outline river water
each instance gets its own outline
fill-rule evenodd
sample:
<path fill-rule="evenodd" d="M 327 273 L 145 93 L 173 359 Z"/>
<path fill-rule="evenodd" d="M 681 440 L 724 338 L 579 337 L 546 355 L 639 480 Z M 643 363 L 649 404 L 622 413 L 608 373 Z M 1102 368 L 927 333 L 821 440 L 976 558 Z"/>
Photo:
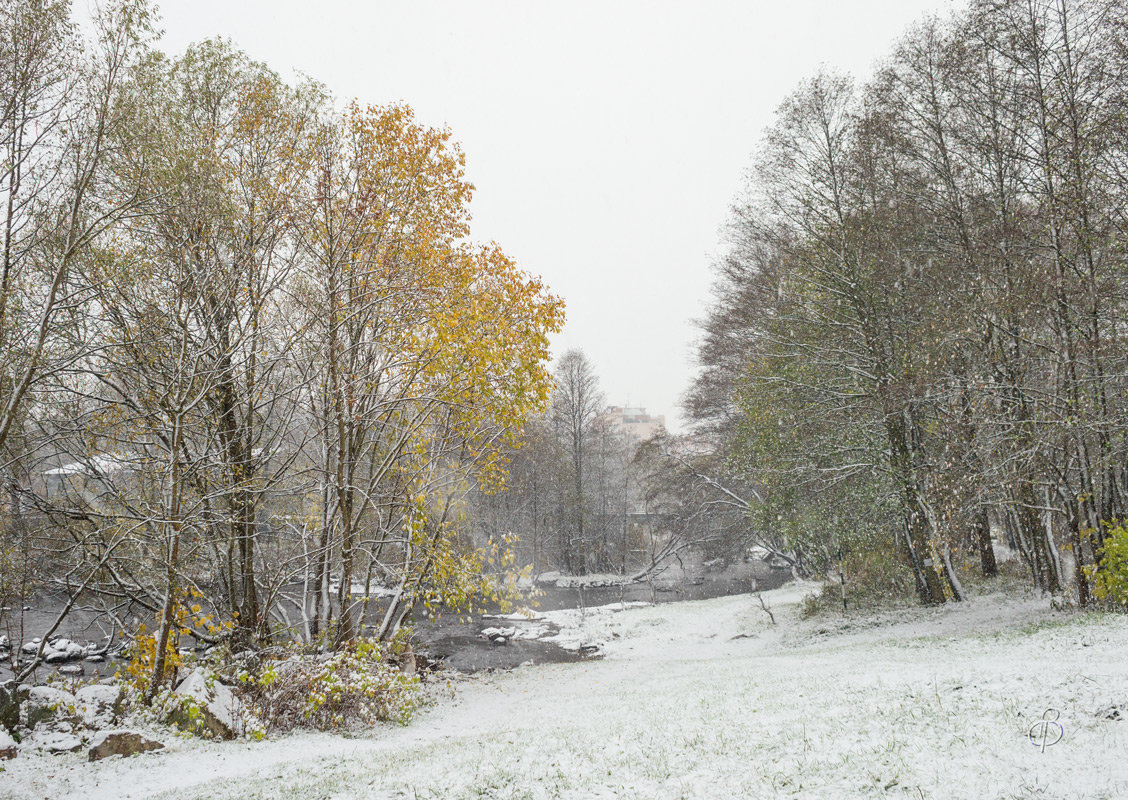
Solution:
<path fill-rule="evenodd" d="M 540 611 L 593 607 L 622 602 L 668 602 L 705 599 L 777 588 L 792 577 L 788 571 L 771 569 L 759 562 L 742 562 L 720 569 L 708 569 L 698 563 L 672 569 L 653 581 L 613 586 L 558 586 L 551 583 L 538 585 L 538 594 L 528 606 Z M 549 642 L 515 638 L 498 645 L 480 636 L 483 629 L 499 624 L 494 620 L 477 618 L 467 621 L 448 611 L 437 619 L 410 619 L 417 650 L 447 667 L 461 672 L 512 668 L 525 663 L 554 663 L 578 660 L 584 657 Z M 44 597 L 20 614 L 18 610 L 5 612 L 6 631 L 14 643 L 40 636 L 54 621 L 64 603 L 58 598 Z M 74 608 L 55 634 L 83 644 L 105 645 L 109 636 L 121 633 L 108 625 L 105 616 L 97 608 Z M 80 662 L 84 679 L 111 676 L 123 663 L 111 657 L 102 663 Z M 376 625 L 383 613 L 380 604 L 373 604 L 365 622 Z M 11 676 L 7 663 L 0 664 L 0 682 Z M 128 614 L 123 621 L 134 627 L 145 620 Z M 38 678 L 43 679 L 50 668 L 42 667 Z"/>

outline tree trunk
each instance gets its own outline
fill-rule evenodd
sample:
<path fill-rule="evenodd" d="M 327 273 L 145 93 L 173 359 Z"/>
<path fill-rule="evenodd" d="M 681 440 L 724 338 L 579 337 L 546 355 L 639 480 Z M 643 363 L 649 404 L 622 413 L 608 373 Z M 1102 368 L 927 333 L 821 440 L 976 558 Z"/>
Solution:
<path fill-rule="evenodd" d="M 980 559 L 982 575 L 986 578 L 992 578 L 998 576 L 998 568 L 992 541 L 989 512 L 986 506 L 982 506 L 977 516 L 977 523 L 976 538 Z"/>

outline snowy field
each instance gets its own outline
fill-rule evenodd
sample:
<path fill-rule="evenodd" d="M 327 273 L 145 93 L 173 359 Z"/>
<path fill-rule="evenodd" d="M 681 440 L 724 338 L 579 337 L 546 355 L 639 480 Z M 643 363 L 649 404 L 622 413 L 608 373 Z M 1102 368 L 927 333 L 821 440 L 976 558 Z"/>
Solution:
<path fill-rule="evenodd" d="M 1128 617 L 1049 612 L 1047 600 L 986 597 L 962 606 L 799 621 L 797 604 L 809 586 L 793 585 L 764 595 L 778 625 L 749 596 L 559 615 L 552 619 L 577 640 L 604 643 L 605 660 L 525 668 L 458 681 L 454 699 L 440 699 L 406 728 L 388 726 L 350 738 L 304 734 L 262 743 L 218 744 L 181 740 L 161 754 L 87 764 L 75 757 L 18 757 L 0 775 L 0 798 L 609 798 L 850 797 L 915 798 L 1128 798 Z M 1027 735 L 1050 708 L 1060 711 L 1061 741 L 1042 752 Z"/>

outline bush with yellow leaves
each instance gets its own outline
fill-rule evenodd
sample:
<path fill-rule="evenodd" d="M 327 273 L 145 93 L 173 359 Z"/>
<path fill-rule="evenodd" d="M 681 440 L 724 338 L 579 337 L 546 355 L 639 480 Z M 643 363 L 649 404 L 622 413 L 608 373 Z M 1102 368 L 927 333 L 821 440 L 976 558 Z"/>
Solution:
<path fill-rule="evenodd" d="M 185 589 L 181 593 L 181 601 L 174 605 L 174 620 L 166 646 L 164 669 L 161 679 L 162 685 L 170 682 L 185 663 L 180 650 L 182 639 L 190 636 L 193 630 L 204 631 L 213 636 L 233 629 L 234 622 L 218 622 L 195 601 L 200 595 L 194 590 Z M 134 635 L 129 659 L 126 665 L 124 679 L 143 697 L 148 691 L 153 675 L 157 651 L 157 633 L 149 633 L 146 626 L 142 624 Z M 159 618 L 156 626 L 159 631 L 160 623 Z"/>
<path fill-rule="evenodd" d="M 1102 546 L 1098 566 L 1088 568 L 1094 594 L 1097 598 L 1121 606 L 1128 605 L 1128 528 L 1122 523 L 1109 528 Z"/>

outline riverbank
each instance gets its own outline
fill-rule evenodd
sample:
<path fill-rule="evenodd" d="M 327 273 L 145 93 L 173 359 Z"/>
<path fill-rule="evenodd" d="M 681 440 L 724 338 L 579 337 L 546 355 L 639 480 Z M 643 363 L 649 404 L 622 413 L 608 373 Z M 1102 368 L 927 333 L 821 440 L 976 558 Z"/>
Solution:
<path fill-rule="evenodd" d="M 681 562 L 667 564 L 663 570 L 646 581 L 625 581 L 618 576 L 571 576 L 561 581 L 546 581 L 535 586 L 535 596 L 521 603 L 537 613 L 629 602 L 663 603 L 705 599 L 777 588 L 790 579 L 790 573 L 773 569 L 758 559 L 709 568 L 688 553 Z M 488 669 L 509 669 L 524 664 L 570 663 L 581 659 L 578 653 L 548 642 L 519 637 L 500 647 L 480 634 L 494 623 L 476 618 L 467 621 L 461 613 L 448 611 L 436 617 L 419 614 L 409 620 L 417 649 L 446 668 L 466 674 Z M 119 630 L 105 616 L 85 607 L 71 611 L 54 635 L 76 641 L 92 652 L 102 652 L 111 641 L 122 646 Z M 21 633 L 26 630 L 26 641 L 38 643 L 36 636 L 49 629 L 66 603 L 66 597 L 40 597 L 18 617 L 20 624 L 10 632 L 17 650 L 25 640 Z M 115 650 L 91 661 L 80 658 L 40 666 L 34 679 L 41 682 L 61 667 L 68 666 L 83 680 L 95 680 L 115 674 L 123 665 Z M 386 603 L 379 598 L 365 607 L 367 630 L 376 630 L 385 615 Z M 0 646 L 0 683 L 14 676 Z M 131 625 L 134 630 L 143 623 L 152 629 L 152 619 L 132 616 Z M 483 605 L 495 612 L 500 610 L 496 603 L 487 600 Z M 358 597 L 364 588 L 357 586 Z"/>
<path fill-rule="evenodd" d="M 407 727 L 384 726 L 352 737 L 300 734 L 261 743 L 215 744 L 178 740 L 162 753 L 87 765 L 70 756 L 18 758 L 0 778 L 0 797 L 215 798 L 472 798 L 700 797 L 1109 798 L 1128 796 L 1128 668 L 1128 618 L 1118 615 L 1053 612 L 1047 599 L 988 596 L 946 607 L 800 619 L 799 605 L 810 584 L 793 584 L 762 595 L 777 624 L 750 595 L 615 610 L 601 607 L 559 622 L 579 639 L 600 642 L 606 658 L 458 678 L 453 699 L 440 699 Z M 1049 708 L 1057 711 L 1064 735 L 1043 752 L 1027 738 Z"/>

